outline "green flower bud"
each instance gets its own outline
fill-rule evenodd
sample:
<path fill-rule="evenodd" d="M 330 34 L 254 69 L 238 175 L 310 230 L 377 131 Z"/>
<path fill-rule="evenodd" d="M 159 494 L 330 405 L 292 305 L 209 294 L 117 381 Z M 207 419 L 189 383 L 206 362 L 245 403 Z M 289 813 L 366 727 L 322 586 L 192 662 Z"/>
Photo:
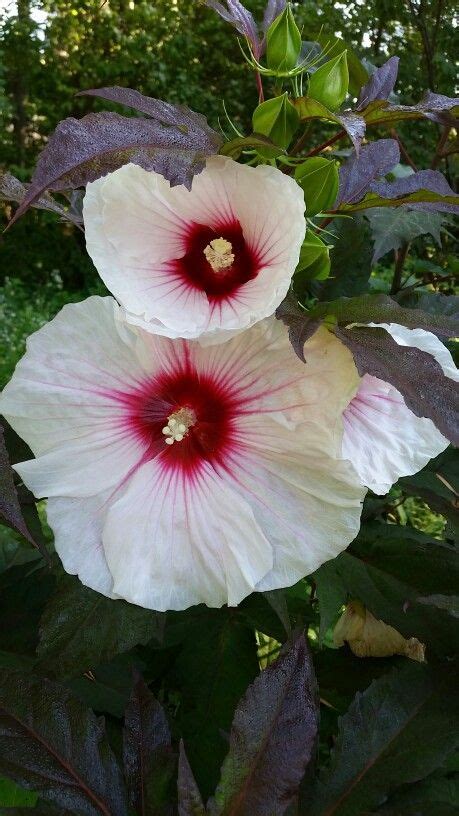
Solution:
<path fill-rule="evenodd" d="M 284 94 L 264 102 L 255 109 L 252 119 L 254 133 L 262 134 L 267 137 L 276 145 L 283 148 L 287 148 L 291 141 L 300 121 L 299 114 L 288 98 L 288 93 Z M 264 156 L 264 149 L 260 148 L 258 152 Z"/>
<path fill-rule="evenodd" d="M 345 98 L 348 91 L 349 83 L 349 76 L 346 52 L 345 50 L 334 58 L 328 61 L 320 67 L 310 76 L 308 96 L 321 103 L 326 107 L 332 110 L 337 109 L 341 105 Z"/>
<path fill-rule="evenodd" d="M 306 207 L 306 216 L 312 216 L 333 206 L 338 192 L 339 177 L 336 162 L 320 157 L 313 157 L 306 160 L 295 168 L 295 178 L 304 191 Z"/>
<path fill-rule="evenodd" d="M 329 276 L 330 270 L 329 246 L 323 242 L 319 236 L 311 230 L 307 230 L 305 238 L 301 248 L 299 262 L 295 273 L 296 285 L 298 289 L 298 283 L 305 283 L 313 279 L 324 280 Z"/>
<path fill-rule="evenodd" d="M 292 70 L 296 67 L 301 50 L 302 45 L 301 34 L 296 24 L 289 2 L 284 10 L 272 23 L 268 29 L 266 37 L 267 45 L 267 64 L 270 69 L 280 74 L 285 74 Z"/>

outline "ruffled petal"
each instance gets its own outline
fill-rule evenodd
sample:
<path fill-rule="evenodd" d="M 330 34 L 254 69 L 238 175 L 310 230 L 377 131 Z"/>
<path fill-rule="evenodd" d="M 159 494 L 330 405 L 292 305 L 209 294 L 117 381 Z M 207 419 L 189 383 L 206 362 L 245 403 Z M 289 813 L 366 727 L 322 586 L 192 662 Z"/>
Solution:
<path fill-rule="evenodd" d="M 47 504 L 47 518 L 55 537 L 55 548 L 67 573 L 78 576 L 82 583 L 92 589 L 110 598 L 118 597 L 113 593 L 113 580 L 107 564 L 102 544 L 102 530 L 108 507 L 110 492 L 93 497 L 83 499 L 65 498 L 51 498 Z"/>
<path fill-rule="evenodd" d="M 164 341 L 159 338 L 152 340 L 156 352 L 141 360 L 137 335 L 118 319 L 119 308 L 112 298 L 91 297 L 83 303 L 65 306 L 54 319 L 29 338 L 26 354 L 18 364 L 14 376 L 3 392 L 0 402 L 1 410 L 17 433 L 28 443 L 37 458 L 14 466 L 22 479 L 37 497 L 52 496 L 91 496 L 119 485 L 142 460 L 147 446 L 139 438 L 133 438 L 123 421 L 124 406 L 117 396 L 120 390 L 136 387 L 139 380 L 154 373 L 162 363 Z"/>
<path fill-rule="evenodd" d="M 103 531 L 103 544 L 108 564 L 114 580 L 114 591 L 120 596 L 135 604 L 160 611 L 184 609 L 194 604 L 205 603 L 209 606 L 236 605 L 254 590 L 257 583 L 272 568 L 273 558 L 271 545 L 255 519 L 248 503 L 222 481 L 210 466 L 202 470 L 198 480 L 192 483 L 176 474 L 167 473 L 158 460 L 153 460 L 138 470 L 125 493 L 110 509 Z"/>
<path fill-rule="evenodd" d="M 191 192 L 182 187 L 172 188 L 160 175 L 130 164 L 87 186 L 84 205 L 87 248 L 103 280 L 125 309 L 127 320 L 148 330 L 173 338 L 191 338 L 208 335 L 218 342 L 272 314 L 287 292 L 298 258 L 305 230 L 303 193 L 293 180 L 274 168 L 265 166 L 251 168 L 220 156 L 209 159 L 203 172 L 194 178 Z M 189 231 L 197 224 L 217 230 L 233 222 L 240 224 L 245 242 L 257 258 L 257 275 L 226 296 L 215 300 L 179 273 L 174 263 L 185 256 Z"/>

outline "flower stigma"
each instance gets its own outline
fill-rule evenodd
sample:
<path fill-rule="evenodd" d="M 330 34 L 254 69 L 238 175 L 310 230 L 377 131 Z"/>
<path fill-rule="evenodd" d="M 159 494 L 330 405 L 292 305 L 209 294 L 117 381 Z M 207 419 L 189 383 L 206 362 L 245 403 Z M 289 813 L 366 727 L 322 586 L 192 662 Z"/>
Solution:
<path fill-rule="evenodd" d="M 235 257 L 234 253 L 232 251 L 232 244 L 227 240 L 222 237 L 211 240 L 203 251 L 206 259 L 212 268 L 214 272 L 219 272 L 230 267 L 234 263 Z"/>
<path fill-rule="evenodd" d="M 188 433 L 189 429 L 196 423 L 196 414 L 190 407 L 183 407 L 169 415 L 167 425 L 162 428 L 162 432 L 166 437 L 165 442 L 167 445 L 171 445 L 175 442 L 179 442 L 183 440 Z"/>

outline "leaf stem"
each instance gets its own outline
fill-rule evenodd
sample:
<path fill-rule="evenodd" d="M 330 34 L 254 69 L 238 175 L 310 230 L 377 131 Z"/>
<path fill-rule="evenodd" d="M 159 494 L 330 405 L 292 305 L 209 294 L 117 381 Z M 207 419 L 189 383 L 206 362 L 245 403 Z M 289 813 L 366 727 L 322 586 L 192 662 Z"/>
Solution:
<path fill-rule="evenodd" d="M 410 243 L 406 241 L 402 246 L 395 254 L 395 259 L 396 259 L 393 279 L 390 294 L 396 294 L 400 290 L 404 264 L 406 260 L 410 247 Z"/>

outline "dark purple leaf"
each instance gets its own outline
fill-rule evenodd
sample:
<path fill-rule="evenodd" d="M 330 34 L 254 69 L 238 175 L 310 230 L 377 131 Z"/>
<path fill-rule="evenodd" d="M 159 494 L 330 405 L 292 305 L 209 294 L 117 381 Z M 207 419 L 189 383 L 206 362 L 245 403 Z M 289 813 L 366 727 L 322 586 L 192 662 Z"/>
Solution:
<path fill-rule="evenodd" d="M 68 208 L 64 207 L 52 198 L 49 194 L 45 193 L 34 202 L 32 206 L 35 208 L 52 212 L 58 215 L 63 219 L 69 221 L 79 227 L 83 224 L 83 219 L 81 214 L 76 207 L 72 205 Z M 9 201 L 21 204 L 26 198 L 28 187 L 21 182 L 9 172 L 0 173 L 0 200 Z"/>
<path fill-rule="evenodd" d="M 371 183 L 369 191 L 384 198 L 393 199 L 407 196 L 420 191 L 428 191 L 438 195 L 457 199 L 457 203 L 446 201 L 419 202 L 410 200 L 410 208 L 421 209 L 425 211 L 442 211 L 459 213 L 459 197 L 453 191 L 445 178 L 440 172 L 433 170 L 422 170 L 405 177 L 397 179 L 392 182 L 383 181 Z"/>
<path fill-rule="evenodd" d="M 395 139 L 383 139 L 371 143 L 362 148 L 359 155 L 354 154 L 340 167 L 340 180 L 338 196 L 335 203 L 335 207 L 344 202 L 349 203 L 360 201 L 376 179 L 389 173 L 400 160 L 400 149 Z"/>
<path fill-rule="evenodd" d="M 208 804 L 208 814 L 214 816 L 282 816 L 295 799 L 306 768 L 314 757 L 318 728 L 318 698 L 312 662 L 302 635 L 288 651 L 282 654 L 275 663 L 266 668 L 249 688 L 236 709 L 231 731 L 229 752 L 222 766 L 221 778 L 214 797 Z"/>
<path fill-rule="evenodd" d="M 16 488 L 14 481 L 14 474 L 10 464 L 8 453 L 5 445 L 3 429 L 0 424 L 0 520 L 16 531 L 21 535 L 31 544 L 38 549 L 48 562 L 49 556 L 44 546 L 40 541 L 36 542 L 30 532 L 24 519 Z"/>
<path fill-rule="evenodd" d="M 276 317 L 282 321 L 288 328 L 290 342 L 296 354 L 302 362 L 306 362 L 304 355 L 304 344 L 315 332 L 319 328 L 320 322 L 309 318 L 308 313 L 300 307 L 297 299 L 291 291 L 276 310 Z"/>
<path fill-rule="evenodd" d="M 418 103 L 412 106 L 391 106 L 391 110 L 396 111 L 418 112 L 427 118 L 440 123 L 452 121 L 452 118 L 444 115 L 455 108 L 459 107 L 459 98 L 453 98 L 427 91 L 422 100 Z"/>
<path fill-rule="evenodd" d="M 214 139 L 217 148 L 220 141 L 219 135 L 208 126 L 206 118 L 202 114 L 195 112 L 183 105 L 173 105 L 158 99 L 146 96 L 133 89 L 117 86 L 84 90 L 75 95 L 80 96 L 89 96 L 99 98 L 126 106 L 146 115 L 161 124 L 175 128 L 185 135 L 196 130 L 208 135 L 208 139 Z"/>
<path fill-rule="evenodd" d="M 459 445 L 459 384 L 446 376 L 440 365 L 430 354 L 417 348 L 409 346 L 400 346 L 385 329 L 360 327 L 350 329 L 337 327 L 335 333 L 351 352 L 360 375 L 369 374 L 393 385 L 402 394 L 407 405 L 416 416 L 430 418 L 441 432 L 455 445 Z"/>
<path fill-rule="evenodd" d="M 130 699 L 125 714 L 125 723 L 123 737 L 123 753 L 125 773 L 130 803 L 139 816 L 172 816 L 174 811 L 176 758 L 172 750 L 169 727 L 163 710 L 140 676 L 136 672 Z"/>
<path fill-rule="evenodd" d="M 156 119 L 125 117 L 113 112 L 91 113 L 79 120 L 68 118 L 59 123 L 39 158 L 36 169 L 26 196 L 10 223 L 14 222 L 35 201 L 47 190 L 59 191 L 83 186 L 130 162 L 162 174 L 174 185 L 183 184 L 190 189 L 193 176 L 204 168 L 206 157 L 215 153 L 220 145 L 220 139 L 214 131 L 199 123 L 193 127 L 188 113 L 183 120 L 178 108 L 176 124 L 166 124 Z"/>
<path fill-rule="evenodd" d="M 399 58 L 394 56 L 381 66 L 375 70 L 368 81 L 361 90 L 358 100 L 357 106 L 357 110 L 363 110 L 371 101 L 383 99 L 387 100 L 393 89 L 397 78 L 399 62 Z"/>
<path fill-rule="evenodd" d="M 341 298 L 332 302 L 317 304 L 309 313 L 311 320 L 320 320 L 332 314 L 339 325 L 348 325 L 354 323 L 395 323 L 411 328 L 420 328 L 446 338 L 457 336 L 459 332 L 459 324 L 456 317 L 445 312 L 439 313 L 430 310 L 424 311 L 419 309 L 403 308 L 394 300 L 390 296 L 382 294 L 366 294 L 353 298 Z"/>
<path fill-rule="evenodd" d="M 127 816 L 128 812 L 120 770 L 107 740 L 103 720 L 98 718 L 71 695 L 69 690 L 45 679 L 33 677 L 16 671 L 0 669 L 0 775 L 5 776 L 21 786 L 38 792 L 40 797 L 80 816 Z"/>
<path fill-rule="evenodd" d="M 178 812 L 179 816 L 205 816 L 205 808 L 201 796 L 186 755 L 183 740 L 181 740 L 179 757 L 177 786 L 178 790 Z"/>
<path fill-rule="evenodd" d="M 205 4 L 219 14 L 224 20 L 228 22 L 241 34 L 248 40 L 250 44 L 255 57 L 259 59 L 262 53 L 262 43 L 258 33 L 257 26 L 252 15 L 239 0 L 226 0 L 226 4 L 217 0 L 204 0 Z"/>
<path fill-rule="evenodd" d="M 459 295 L 457 296 L 419 290 L 417 291 L 412 289 L 408 290 L 405 289 L 400 291 L 394 298 L 402 307 L 418 309 L 431 314 L 439 316 L 446 316 L 457 322 L 459 332 Z"/>

